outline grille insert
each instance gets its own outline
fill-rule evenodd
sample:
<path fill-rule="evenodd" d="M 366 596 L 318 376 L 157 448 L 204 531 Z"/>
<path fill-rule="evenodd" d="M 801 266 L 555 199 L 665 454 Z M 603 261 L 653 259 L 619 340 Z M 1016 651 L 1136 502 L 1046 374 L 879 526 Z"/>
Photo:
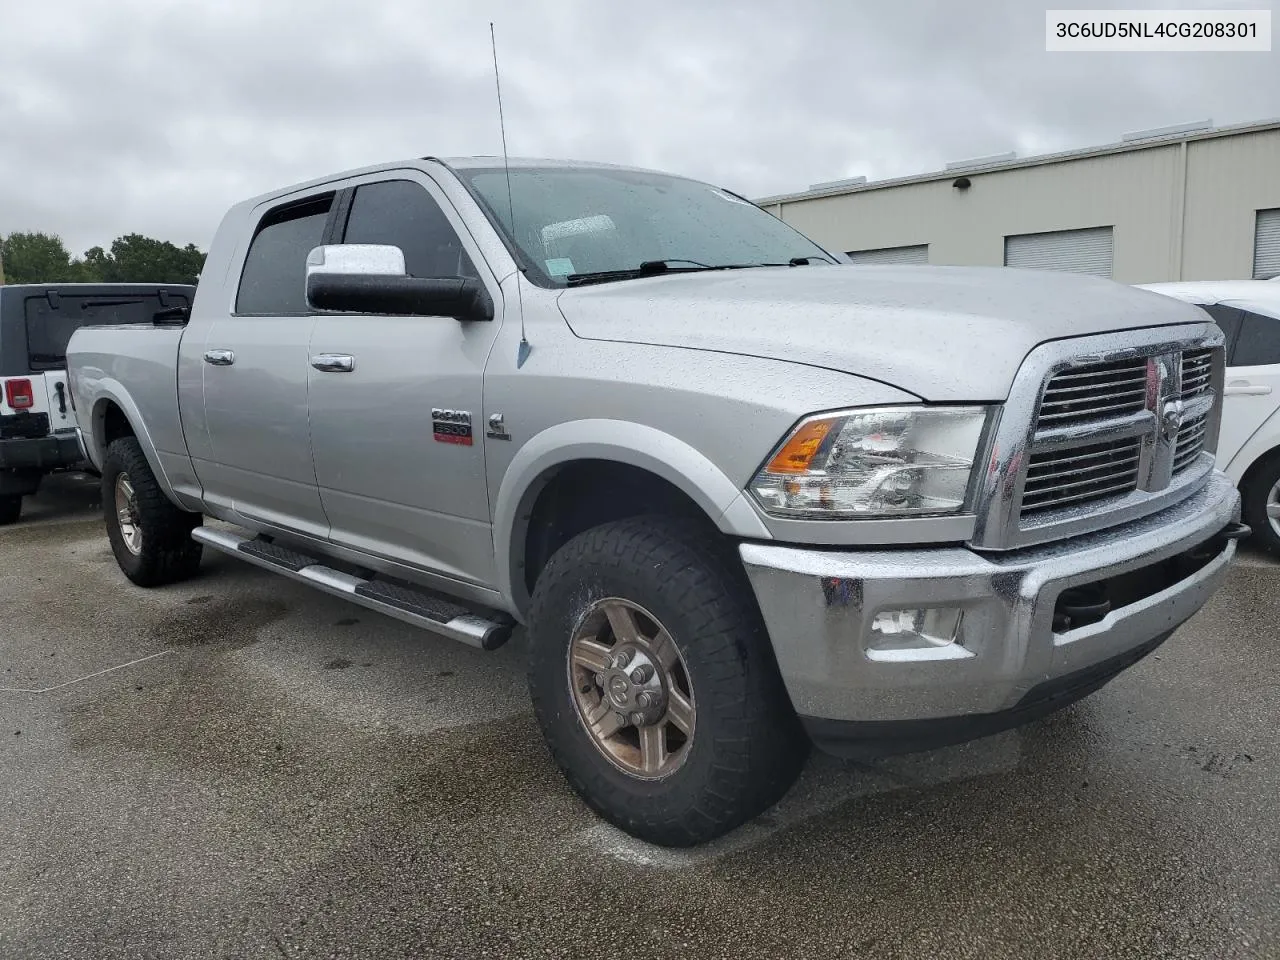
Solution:
<path fill-rule="evenodd" d="M 1065 450 L 1031 454 L 1023 491 L 1022 512 L 1024 516 L 1075 504 L 1126 494 L 1136 488 L 1142 439 L 1136 438 L 1086 445 Z"/>
<path fill-rule="evenodd" d="M 1147 361 L 1143 358 L 1130 358 L 1079 368 L 1069 369 L 1052 377 L 1046 387 L 1040 407 L 1038 422 L 1040 428 L 1069 426 L 1099 419 L 1118 418 L 1144 409 L 1146 400 L 1146 373 Z"/>
<path fill-rule="evenodd" d="M 1202 415 L 1189 421 L 1182 426 L 1179 432 L 1174 457 L 1173 470 L 1175 474 L 1194 463 L 1203 449 L 1203 443 L 1208 424 L 1208 416 Z"/>
<path fill-rule="evenodd" d="M 1182 387 L 1181 398 L 1185 402 L 1208 393 L 1212 390 L 1212 370 L 1213 350 L 1208 348 L 1184 352 L 1181 363 L 1181 375 Z"/>

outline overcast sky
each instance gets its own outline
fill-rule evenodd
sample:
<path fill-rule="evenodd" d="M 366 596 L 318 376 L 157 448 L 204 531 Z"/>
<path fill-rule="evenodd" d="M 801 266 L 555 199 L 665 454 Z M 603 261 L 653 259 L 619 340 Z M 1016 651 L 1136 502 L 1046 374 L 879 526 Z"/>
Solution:
<path fill-rule="evenodd" d="M 496 20 L 511 154 L 627 162 L 695 175 L 756 197 L 863 173 L 872 179 L 936 170 L 948 161 L 1014 150 L 1024 155 L 1115 141 L 1125 131 L 1209 118 L 1220 124 L 1280 117 L 1280 52 L 1229 54 L 1051 54 L 1044 51 L 1045 7 L 1175 7 L 1179 3 L 1038 3 L 1027 0 L 788 0 L 783 4 L 742 0 L 523 0 L 516 2 L 421 0 L 0 0 L 0 34 L 5 37 L 0 90 L 0 229 L 59 232 L 75 254 L 131 231 L 206 248 L 222 211 L 231 203 L 274 187 L 356 166 L 411 156 L 500 153 L 488 28 Z M 1234 3 L 1199 0 L 1183 7 L 1274 7 L 1274 0 Z"/>

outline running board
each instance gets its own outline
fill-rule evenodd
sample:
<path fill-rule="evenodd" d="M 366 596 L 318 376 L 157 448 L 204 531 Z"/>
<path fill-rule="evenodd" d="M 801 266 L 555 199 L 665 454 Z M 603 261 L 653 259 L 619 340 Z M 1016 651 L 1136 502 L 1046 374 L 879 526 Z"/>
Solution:
<path fill-rule="evenodd" d="M 357 577 L 323 565 L 317 559 L 259 538 L 250 538 L 226 531 L 202 526 L 192 530 L 192 538 L 199 543 L 410 624 L 484 650 L 494 650 L 509 639 L 515 624 L 510 620 L 489 619 L 437 594 L 397 583 Z"/>

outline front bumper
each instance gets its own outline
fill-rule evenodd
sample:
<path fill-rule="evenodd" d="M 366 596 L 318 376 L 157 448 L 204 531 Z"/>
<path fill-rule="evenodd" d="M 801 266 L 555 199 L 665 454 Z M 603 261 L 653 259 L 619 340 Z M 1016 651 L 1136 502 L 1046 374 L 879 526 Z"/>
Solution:
<path fill-rule="evenodd" d="M 1060 681 L 1069 689 L 1088 692 L 1086 680 L 1108 677 L 1137 659 L 1197 611 L 1222 582 L 1236 550 L 1236 540 L 1219 535 L 1240 516 L 1239 494 L 1226 476 L 1216 471 L 1200 492 L 1158 514 L 1097 533 L 1011 553 L 982 555 L 961 547 L 855 551 L 803 549 L 755 543 L 740 544 L 740 553 L 761 609 L 783 677 L 797 713 L 826 740 L 842 733 L 833 724 L 865 724 L 872 737 L 889 736 L 897 723 L 909 739 L 920 732 L 919 722 L 1006 715 L 1013 717 L 1028 698 Z M 885 655 L 868 652 L 872 621 L 879 612 L 923 607 L 959 607 L 963 612 L 954 645 Z M 1063 591 L 1124 576 L 1130 594 L 1135 576 L 1145 586 L 1096 622 L 1074 627 L 1054 618 Z"/>
<path fill-rule="evenodd" d="M 28 439 L 0 439 L 0 468 L 28 469 L 32 468 L 46 470 L 58 467 L 75 465 L 83 459 L 80 445 L 75 434 L 69 432 Z"/>

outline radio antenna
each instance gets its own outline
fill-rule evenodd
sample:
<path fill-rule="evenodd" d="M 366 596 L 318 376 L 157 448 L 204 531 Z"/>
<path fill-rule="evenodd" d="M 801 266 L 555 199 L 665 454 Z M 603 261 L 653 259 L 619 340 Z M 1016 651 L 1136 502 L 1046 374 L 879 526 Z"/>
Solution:
<path fill-rule="evenodd" d="M 494 25 L 490 21 L 491 42 L 503 153 L 503 160 L 508 196 L 508 228 L 512 236 L 514 245 L 519 249 L 519 242 L 515 227 L 513 198 L 500 82 Z M 531 352 L 531 348 L 526 335 L 522 293 L 522 277 L 523 271 L 517 258 L 517 277 L 516 284 L 521 332 L 517 358 L 517 368 L 521 368 Z"/>

